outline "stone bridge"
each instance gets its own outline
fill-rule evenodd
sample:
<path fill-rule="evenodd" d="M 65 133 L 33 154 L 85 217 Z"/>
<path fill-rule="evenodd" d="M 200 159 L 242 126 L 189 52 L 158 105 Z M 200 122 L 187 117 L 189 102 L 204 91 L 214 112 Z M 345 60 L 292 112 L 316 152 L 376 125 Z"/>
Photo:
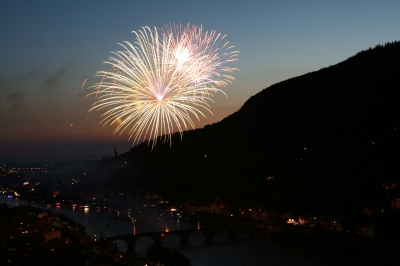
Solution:
<path fill-rule="evenodd" d="M 189 237 L 196 232 L 201 232 L 205 237 L 207 243 L 214 243 L 214 237 L 217 233 L 226 232 L 229 236 L 229 241 L 237 240 L 240 233 L 245 234 L 252 236 L 263 236 L 269 233 L 267 228 L 239 228 L 223 227 L 221 228 L 206 228 L 196 229 L 198 228 L 167 231 L 162 231 L 148 232 L 133 234 L 129 234 L 105 238 L 105 241 L 111 242 L 117 240 L 122 240 L 126 242 L 128 246 L 127 253 L 135 253 L 135 245 L 137 241 L 143 237 L 150 237 L 154 240 L 155 245 L 162 246 L 163 239 L 169 235 L 173 234 L 177 235 L 180 239 L 180 246 L 187 246 L 188 244 Z"/>

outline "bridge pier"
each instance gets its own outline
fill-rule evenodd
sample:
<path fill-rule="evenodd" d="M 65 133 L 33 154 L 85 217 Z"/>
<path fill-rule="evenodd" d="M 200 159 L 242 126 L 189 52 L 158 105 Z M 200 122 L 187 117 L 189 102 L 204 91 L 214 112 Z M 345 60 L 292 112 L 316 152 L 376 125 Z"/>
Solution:
<path fill-rule="evenodd" d="M 179 234 L 178 236 L 180 237 L 181 245 L 182 246 L 188 246 L 189 244 L 188 245 L 189 234 L 185 233 L 186 234 Z"/>
<path fill-rule="evenodd" d="M 159 237 L 152 237 L 155 243 L 155 246 L 162 246 L 162 242 L 164 238 L 164 234 Z"/>
<path fill-rule="evenodd" d="M 127 243 L 128 247 L 127 251 L 126 252 L 127 255 L 136 255 L 135 244 L 137 239 L 133 238 L 123 238 L 123 240 Z"/>
<path fill-rule="evenodd" d="M 236 241 L 238 238 L 238 234 L 237 230 L 229 230 L 228 232 L 229 236 L 229 240 L 232 241 Z"/>
<path fill-rule="evenodd" d="M 205 233 L 206 239 L 206 243 L 212 244 L 213 242 L 214 244 L 214 238 L 215 232 L 210 231 L 206 232 L 202 232 Z"/>

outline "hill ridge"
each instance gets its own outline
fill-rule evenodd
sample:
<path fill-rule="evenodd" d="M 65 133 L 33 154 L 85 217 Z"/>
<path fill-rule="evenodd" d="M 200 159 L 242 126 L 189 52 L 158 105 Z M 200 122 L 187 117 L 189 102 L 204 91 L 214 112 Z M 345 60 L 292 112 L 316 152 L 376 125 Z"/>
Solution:
<path fill-rule="evenodd" d="M 353 202 L 347 209 L 358 208 L 365 203 L 361 198 L 373 202 L 380 201 L 369 194 L 377 180 L 387 177 L 399 178 L 400 174 L 397 166 L 400 159 L 400 137 L 397 129 L 400 125 L 397 91 L 400 87 L 400 42 L 395 42 L 363 51 L 337 64 L 274 84 L 248 99 L 239 110 L 217 123 L 184 134 L 181 142 L 179 134 L 174 134 L 172 147 L 159 141 L 152 152 L 145 142 L 131 152 L 141 155 L 146 185 L 179 200 L 190 198 L 208 198 L 221 197 L 237 202 L 263 202 L 281 210 L 294 209 L 307 211 L 320 210 L 333 213 L 348 202 Z M 336 203 L 329 202 L 331 197 L 340 198 Z M 274 176 L 273 181 L 265 181 L 268 176 Z M 289 202 L 293 196 L 302 200 Z"/>

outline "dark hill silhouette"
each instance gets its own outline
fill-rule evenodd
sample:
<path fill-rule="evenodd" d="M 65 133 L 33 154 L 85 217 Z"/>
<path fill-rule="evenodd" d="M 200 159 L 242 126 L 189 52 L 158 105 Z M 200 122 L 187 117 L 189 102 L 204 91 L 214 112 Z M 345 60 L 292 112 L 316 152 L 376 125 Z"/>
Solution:
<path fill-rule="evenodd" d="M 220 197 L 236 202 L 265 202 L 277 209 L 334 213 L 360 211 L 365 204 L 386 205 L 386 201 L 379 196 L 381 192 L 377 184 L 380 179 L 399 179 L 400 152 L 400 113 L 398 92 L 400 88 L 400 42 L 393 42 L 364 51 L 336 65 L 277 83 L 251 97 L 238 111 L 219 122 L 200 129 L 184 133 L 182 142 L 178 134 L 174 134 L 172 147 L 167 143 L 158 142 L 153 151 L 144 143 L 126 153 L 125 157 L 139 155 L 146 179 L 145 184 L 176 199 Z"/>

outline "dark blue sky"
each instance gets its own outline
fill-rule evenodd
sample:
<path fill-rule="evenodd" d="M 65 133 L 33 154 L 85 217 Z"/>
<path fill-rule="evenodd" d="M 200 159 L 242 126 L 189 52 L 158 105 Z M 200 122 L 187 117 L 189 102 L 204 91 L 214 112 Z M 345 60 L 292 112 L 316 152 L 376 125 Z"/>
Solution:
<path fill-rule="evenodd" d="M 139 30 L 142 26 L 161 27 L 171 22 L 201 24 L 205 30 L 213 30 L 228 35 L 226 39 L 240 51 L 239 60 L 232 65 L 241 69 L 233 74 L 237 80 L 224 90 L 228 96 L 217 95 L 212 108 L 214 115 L 197 123 L 198 128 L 218 121 L 239 109 L 248 98 L 274 83 L 340 62 L 360 51 L 376 45 L 400 39 L 400 1 L 214 1 L 34 1 L 16 1 L 0 1 L 0 60 L 0 122 L 2 126 L 0 133 L 0 157 L 11 154 L 20 155 L 27 152 L 23 147 L 27 145 L 64 145 L 72 142 L 71 147 L 83 146 L 88 142 L 127 140 L 126 136 L 114 136 L 112 128 L 98 126 L 100 112 L 86 113 L 94 99 L 85 96 L 89 91 L 81 89 L 82 82 L 87 77 L 89 86 L 99 81 L 93 77 L 96 71 L 108 68 L 101 63 L 110 56 L 109 52 L 120 49 L 117 43 L 125 41 L 134 41 L 133 30 Z M 39 149 L 30 149 L 28 153 L 40 155 Z M 72 149 L 61 153 L 74 153 L 79 151 Z M 93 144 L 90 149 L 94 151 Z"/>

